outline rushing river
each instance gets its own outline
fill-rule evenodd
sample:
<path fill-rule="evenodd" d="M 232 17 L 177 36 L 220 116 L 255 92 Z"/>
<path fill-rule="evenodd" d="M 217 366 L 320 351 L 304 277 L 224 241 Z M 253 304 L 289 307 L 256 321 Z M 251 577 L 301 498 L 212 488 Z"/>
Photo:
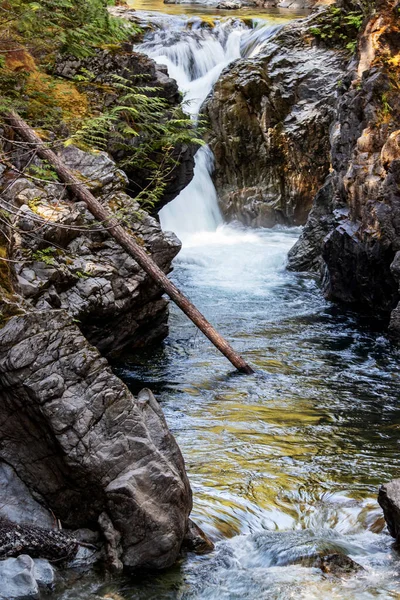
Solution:
<path fill-rule="evenodd" d="M 396 460 L 400 451 L 399 352 L 381 332 L 353 314 L 324 301 L 313 278 L 285 271 L 286 254 L 300 233 L 294 229 L 250 230 L 223 224 L 210 174 L 213 156 L 206 147 L 198 151 L 194 181 L 160 214 L 163 227 L 177 232 L 185 244 L 175 263 L 173 279 L 218 329 L 257 371 L 253 376 L 240 376 L 179 311 L 171 306 L 170 335 L 162 347 L 127 359 L 117 371 L 134 392 L 147 385 L 155 392 L 184 455 L 194 495 L 193 519 L 216 541 L 216 552 L 203 557 L 189 556 L 168 572 L 110 584 L 87 581 L 63 595 L 64 600 L 104 598 L 131 600 L 288 600 L 352 600 L 400 598 L 400 562 L 376 501 L 378 485 L 400 475 Z M 195 118 L 200 106 L 224 67 L 235 58 L 255 55 L 273 32 L 276 23 L 259 23 L 252 30 L 238 20 L 216 23 L 214 29 L 205 29 L 186 18 L 177 18 L 174 32 L 170 24 L 151 33 L 140 49 L 167 66 L 190 101 L 188 108 Z M 303 559 L 318 552 L 347 554 L 366 569 L 345 578 L 329 577 Z"/>

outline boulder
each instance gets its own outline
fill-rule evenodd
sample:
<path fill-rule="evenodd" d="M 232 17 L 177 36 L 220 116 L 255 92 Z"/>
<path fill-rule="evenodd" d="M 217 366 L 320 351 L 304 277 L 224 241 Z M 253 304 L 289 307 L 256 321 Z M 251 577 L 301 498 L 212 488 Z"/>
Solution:
<path fill-rule="evenodd" d="M 67 528 L 101 528 L 107 543 L 110 560 L 114 566 L 161 568 L 169 566 L 176 560 L 187 528 L 192 499 L 182 456 L 156 400 L 149 390 L 143 390 L 135 399 L 127 388 L 111 371 L 106 361 L 87 341 L 65 311 L 47 310 L 14 317 L 0 330 L 0 391 L 2 399 L 0 410 L 1 459 L 11 466 L 31 492 L 39 495 Z"/>
<path fill-rule="evenodd" d="M 0 562 L 0 600 L 38 600 L 40 596 L 40 590 L 49 591 L 54 586 L 55 578 L 55 573 L 53 568 L 48 561 L 40 559 L 33 559 L 27 555 L 22 555 L 16 558 L 10 558 Z"/>
<path fill-rule="evenodd" d="M 299 240 L 289 254 L 289 268 L 296 270 L 315 270 L 320 273 L 324 293 L 327 298 L 349 304 L 365 313 L 383 318 L 389 323 L 389 332 L 400 338 L 400 267 L 400 102 L 396 82 L 399 74 L 395 59 L 400 49 L 400 40 L 397 27 L 398 17 L 394 1 L 379 4 L 378 10 L 367 20 L 359 42 L 359 53 L 356 61 L 350 63 L 341 85 L 330 136 L 332 171 L 325 185 L 317 194 L 307 223 Z"/>
<path fill-rule="evenodd" d="M 163 291 L 139 267 L 108 234 L 102 225 L 96 222 L 83 203 L 73 203 L 65 196 L 64 189 L 55 183 L 41 183 L 26 179 L 18 179 L 13 186 L 8 186 L 9 179 L 15 176 L 10 168 L 0 179 L 0 188 L 7 190 L 3 195 L 4 210 L 12 203 L 15 207 L 15 215 L 10 215 L 11 222 L 19 228 L 18 232 L 10 231 L 13 241 L 10 256 L 15 274 L 15 288 L 31 308 L 43 310 L 62 308 L 77 320 L 88 339 L 106 354 L 117 353 L 127 346 L 131 349 L 158 342 L 167 335 L 168 301 L 162 297 Z M 92 154 L 71 146 L 60 152 L 64 163 L 114 212 L 118 212 L 136 240 L 147 248 L 153 259 L 166 272 L 170 272 L 172 260 L 180 250 L 180 243 L 174 234 L 163 233 L 158 222 L 139 207 L 136 201 L 125 193 L 127 178 L 106 152 Z M 41 225 L 41 237 L 31 234 L 36 231 L 38 218 L 45 219 L 45 225 Z"/>
<path fill-rule="evenodd" d="M 215 155 L 214 179 L 223 213 L 228 220 L 238 220 L 249 226 L 273 226 L 278 223 L 298 225 L 306 221 L 315 194 L 329 172 L 329 128 L 334 116 L 334 107 L 338 84 L 344 70 L 344 56 L 339 52 L 315 46 L 307 32 L 313 19 L 291 23 L 270 39 L 256 57 L 237 61 L 225 71 L 216 84 L 212 95 L 204 107 L 210 121 L 209 144 Z"/>
<path fill-rule="evenodd" d="M 400 479 L 396 479 L 381 486 L 379 490 L 378 501 L 383 510 L 384 516 L 389 532 L 392 537 L 396 539 L 397 543 L 400 543 Z"/>

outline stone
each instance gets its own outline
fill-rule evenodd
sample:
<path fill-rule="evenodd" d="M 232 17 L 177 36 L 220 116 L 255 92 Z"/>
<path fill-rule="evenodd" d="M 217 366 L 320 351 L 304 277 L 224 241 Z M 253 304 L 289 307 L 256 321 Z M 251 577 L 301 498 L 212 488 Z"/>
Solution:
<path fill-rule="evenodd" d="M 61 310 L 45 310 L 11 318 L 0 331 L 0 433 L 2 441 L 0 459 L 10 464 L 31 491 L 40 495 L 66 528 L 87 527 L 99 522 L 107 542 L 114 552 L 114 558 L 128 568 L 164 568 L 174 564 L 187 530 L 192 498 L 183 459 L 175 440 L 169 431 L 161 409 L 150 390 L 143 390 L 135 399 L 127 388 L 112 372 L 105 359 L 87 341 L 67 313 Z"/>
<path fill-rule="evenodd" d="M 37 559 L 33 560 L 29 555 L 21 555 L 16 558 L 10 558 L 0 562 L 0 600 L 37 600 L 40 596 L 40 588 L 48 591 L 52 589 L 55 581 L 55 573 L 53 568 L 48 561 Z"/>
<path fill-rule="evenodd" d="M 200 555 L 209 553 L 213 551 L 215 547 L 213 543 L 196 523 L 189 519 L 188 528 L 184 538 L 182 548 L 188 551 L 193 552 Z"/>
<path fill-rule="evenodd" d="M 342 53 L 310 44 L 308 29 L 314 22 L 312 18 L 291 23 L 270 38 L 256 57 L 239 60 L 223 72 L 204 108 L 210 122 L 208 141 L 215 157 L 214 179 L 224 217 L 230 221 L 238 220 L 246 225 L 271 227 L 277 224 L 297 225 L 305 223 L 315 195 L 329 173 L 329 128 L 334 116 L 334 106 L 338 83 L 343 74 L 345 62 Z"/>
<path fill-rule="evenodd" d="M 51 564 L 47 560 L 41 559 L 33 559 L 34 565 L 34 577 L 39 587 L 47 591 L 51 591 L 55 585 L 56 575 L 55 571 Z"/>
<path fill-rule="evenodd" d="M 364 570 L 362 566 L 357 563 L 345 554 L 334 553 L 332 554 L 324 555 L 317 558 L 312 566 L 319 568 L 327 575 L 338 577 L 347 577 Z"/>
<path fill-rule="evenodd" d="M 380 487 L 378 495 L 378 501 L 383 511 L 388 530 L 391 536 L 396 539 L 397 543 L 400 543 L 400 479 L 394 479 L 394 480 Z"/>
<path fill-rule="evenodd" d="M 317 194 L 306 225 L 299 240 L 289 253 L 289 268 L 297 270 L 314 270 L 320 273 L 323 291 L 326 297 L 334 301 L 344 302 L 365 313 L 380 318 L 389 325 L 389 332 L 393 337 L 400 338 L 400 270 L 399 265 L 400 235 L 400 100 L 393 83 L 398 71 L 397 67 L 387 69 L 388 59 L 398 55 L 400 44 L 397 28 L 398 18 L 394 1 L 378 5 L 376 12 L 364 24 L 364 30 L 360 36 L 358 59 L 351 61 L 341 83 L 330 139 L 332 170 L 324 187 Z M 342 0 L 346 9 L 353 10 L 359 3 Z"/>
<path fill-rule="evenodd" d="M 28 488 L 18 476 L 12 467 L 4 462 L 0 462 L 0 517 L 4 517 L 19 524 L 27 524 L 50 528 L 54 525 L 54 518 L 49 511 L 36 500 L 32 496 Z"/>
<path fill-rule="evenodd" d="M 132 349 L 159 342 L 167 335 L 168 301 L 162 297 L 162 290 L 154 283 L 93 218 L 82 203 L 74 203 L 64 196 L 58 197 L 59 188 L 45 184 L 41 186 L 24 181 L 7 192 L 7 203 L 14 202 L 17 208 L 13 224 L 19 227 L 20 232 L 10 232 L 13 238 L 11 259 L 19 262 L 13 263 L 18 292 L 33 308 L 41 309 L 64 308 L 77 320 L 88 339 L 106 354 L 116 354 L 128 346 Z M 105 152 L 90 154 L 71 145 L 60 152 L 63 160 L 111 210 L 123 209 L 125 222 L 138 242 L 145 246 L 157 264 L 166 272 L 171 271 L 171 263 L 180 248 L 180 241 L 172 233 L 164 234 L 157 220 L 144 211 L 124 190 L 128 179 Z M 37 227 L 38 218 L 47 220 L 41 231 L 42 238 L 28 234 Z M 5 172 L 0 187 L 5 185 L 10 172 Z M 32 195 L 36 198 L 33 204 L 30 199 Z M 49 245 L 56 244 L 57 249 Z"/>

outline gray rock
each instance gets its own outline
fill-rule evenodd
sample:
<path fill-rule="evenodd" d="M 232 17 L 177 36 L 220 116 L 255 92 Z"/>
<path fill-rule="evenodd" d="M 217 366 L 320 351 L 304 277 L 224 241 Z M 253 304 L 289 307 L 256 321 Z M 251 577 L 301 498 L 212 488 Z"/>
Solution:
<path fill-rule="evenodd" d="M 400 543 L 400 479 L 396 479 L 381 486 L 379 490 L 378 501 L 382 508 L 389 532 L 392 537 L 396 539 L 397 543 Z"/>
<path fill-rule="evenodd" d="M 342 77 L 345 61 L 340 53 L 311 45 L 308 29 L 313 23 L 312 19 L 289 24 L 275 35 L 256 58 L 239 60 L 226 70 L 216 84 L 212 96 L 206 103 L 205 110 L 210 120 L 209 143 L 215 155 L 214 179 L 220 200 L 221 209 L 228 220 L 238 220 L 249 226 L 273 226 L 278 223 L 302 225 L 306 220 L 315 194 L 329 172 L 329 128 L 333 118 L 338 79 Z"/>
<path fill-rule="evenodd" d="M 51 528 L 54 524 L 54 518 L 48 510 L 33 498 L 29 490 L 19 477 L 11 466 L 3 462 L 0 462 L 0 496 L 1 500 L 0 509 L 0 516 L 8 519 L 19 524 L 22 523 L 40 526 L 46 528 Z"/>
<path fill-rule="evenodd" d="M 67 528 L 86 527 L 100 520 L 108 546 L 109 557 L 117 566 L 119 560 L 128 568 L 150 567 L 162 569 L 176 561 L 188 524 L 188 518 L 191 508 L 191 492 L 180 451 L 168 428 L 159 405 L 149 390 L 144 390 L 135 399 L 125 385 L 112 373 L 105 360 L 94 347 L 90 346 L 69 316 L 63 311 L 51 310 L 12 318 L 0 331 L 0 431 L 1 439 L 0 458 L 10 464 L 29 488 L 41 496 Z"/>
<path fill-rule="evenodd" d="M 53 587 L 55 579 L 55 573 L 53 568 L 48 561 L 37 559 L 34 560 L 26 555 L 22 555 L 16 558 L 10 558 L 0 562 L 0 599 L 5 600 L 37 600 L 40 596 L 40 587 L 49 590 Z"/>
<path fill-rule="evenodd" d="M 82 203 L 73 204 L 66 198 L 57 198 L 58 188 L 47 184 L 40 188 L 26 180 L 8 191 L 7 202 L 14 202 L 18 209 L 13 223 L 19 227 L 20 232 L 9 232 L 14 239 L 10 258 L 19 262 L 13 263 L 19 293 L 33 307 L 40 310 L 63 308 L 76 318 L 88 339 L 105 353 L 117 353 L 127 346 L 131 349 L 162 340 L 167 334 L 168 302 L 162 296 L 162 290 L 154 283 L 93 218 Z M 170 271 L 172 260 L 180 249 L 180 241 L 172 234 L 164 234 L 158 222 L 144 211 L 123 190 L 127 178 L 116 166 L 113 160 L 105 153 L 90 154 L 72 146 L 62 150 L 63 161 L 113 210 L 120 210 L 125 222 L 138 242 L 146 247 L 157 264 L 166 272 Z M 38 218 L 46 220 L 46 225 L 41 227 L 41 237 L 29 235 L 38 227 Z M 4 181 L 11 175 L 7 172 Z M 34 203 L 29 199 L 34 194 Z M 57 249 L 49 245 L 56 244 Z"/>
<path fill-rule="evenodd" d="M 34 577 L 39 587 L 46 590 L 52 590 L 55 584 L 56 576 L 55 571 L 51 564 L 47 560 L 41 559 L 33 559 L 34 566 L 33 573 L 34 573 Z"/>

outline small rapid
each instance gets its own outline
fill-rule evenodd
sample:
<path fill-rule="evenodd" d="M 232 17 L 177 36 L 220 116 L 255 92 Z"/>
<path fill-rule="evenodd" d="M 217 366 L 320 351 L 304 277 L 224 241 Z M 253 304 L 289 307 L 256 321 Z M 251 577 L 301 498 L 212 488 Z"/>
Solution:
<path fill-rule="evenodd" d="M 158 63 L 167 65 L 169 76 L 176 80 L 184 98 L 184 110 L 196 121 L 203 103 L 225 67 L 238 58 L 255 56 L 279 26 L 262 22 L 251 22 L 251 27 L 241 19 L 230 19 L 218 21 L 212 28 L 199 19 L 169 19 L 165 23 L 159 22 L 156 30 L 147 36 L 138 49 L 152 58 Z M 218 205 L 217 194 L 211 176 L 213 165 L 213 156 L 209 146 L 204 146 L 197 151 L 195 158 L 195 167 L 193 179 L 177 198 L 162 209 L 159 215 L 163 229 L 174 231 L 185 245 L 192 235 L 199 232 L 213 232 L 224 223 Z"/>

